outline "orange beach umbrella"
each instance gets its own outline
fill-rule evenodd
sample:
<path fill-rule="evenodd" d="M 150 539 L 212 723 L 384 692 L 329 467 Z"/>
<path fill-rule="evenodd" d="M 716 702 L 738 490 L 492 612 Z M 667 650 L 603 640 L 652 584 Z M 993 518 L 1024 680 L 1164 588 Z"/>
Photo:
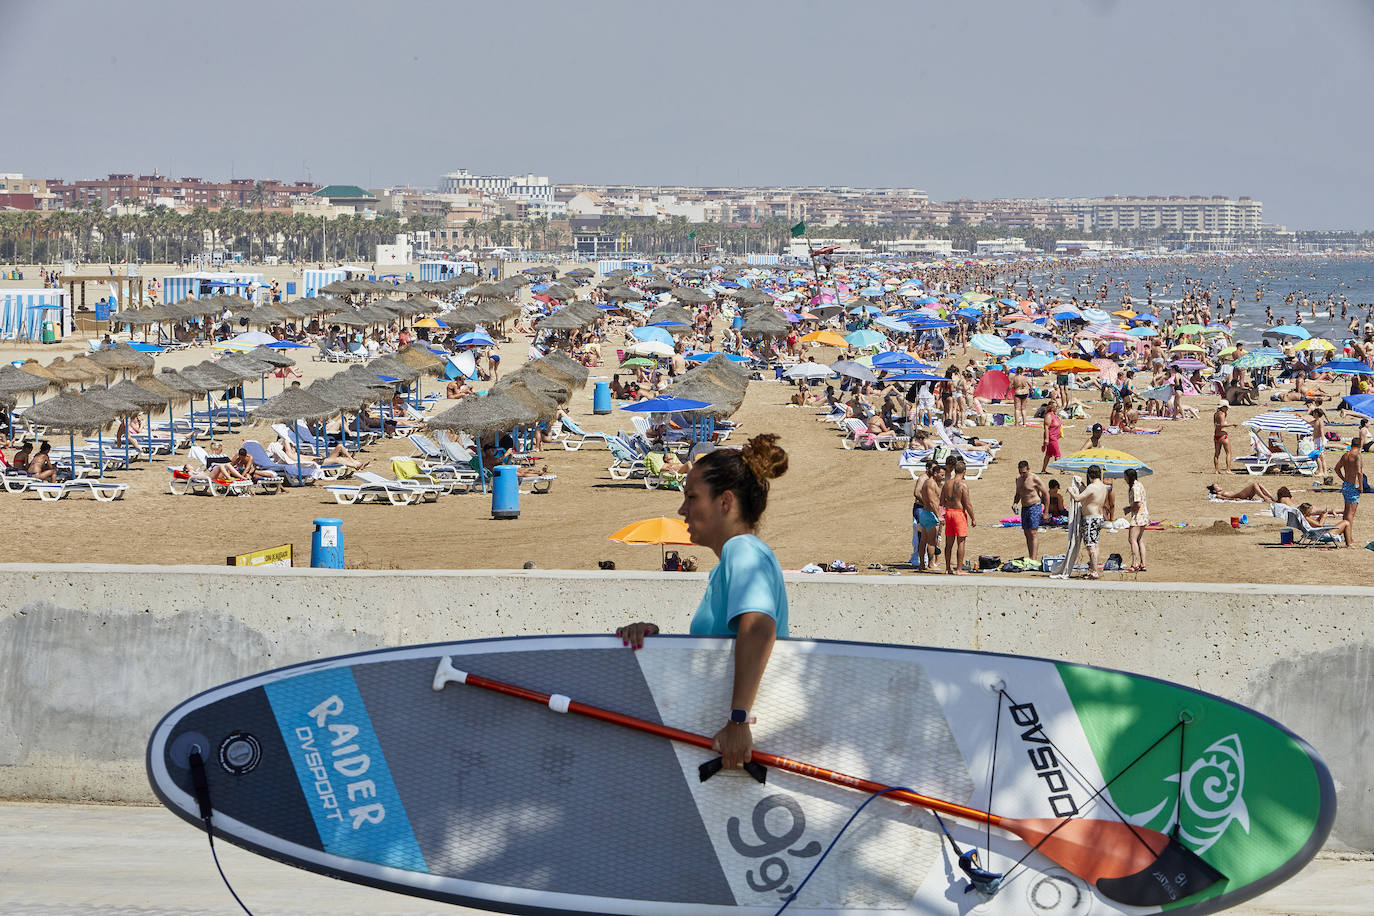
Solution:
<path fill-rule="evenodd" d="M 610 535 L 608 539 L 632 545 L 660 545 L 662 555 L 666 556 L 663 545 L 688 545 L 692 544 L 685 522 L 680 519 L 660 516 L 631 523 Z"/>
<path fill-rule="evenodd" d="M 1093 373 L 1101 371 L 1097 366 L 1085 360 L 1074 358 L 1063 358 L 1051 362 L 1042 367 L 1041 371 L 1052 373 Z"/>

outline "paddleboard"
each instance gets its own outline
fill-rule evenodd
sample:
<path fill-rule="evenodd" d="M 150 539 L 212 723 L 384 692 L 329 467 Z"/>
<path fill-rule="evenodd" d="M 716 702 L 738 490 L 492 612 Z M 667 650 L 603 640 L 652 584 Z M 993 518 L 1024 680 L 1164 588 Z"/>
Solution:
<path fill-rule="evenodd" d="M 948 837 L 930 811 L 878 796 L 833 841 L 870 793 L 771 766 L 762 783 L 738 770 L 700 779 L 710 751 L 587 716 L 584 704 L 708 736 L 720 728 L 729 709 L 733 640 L 655 635 L 636 653 L 611 636 L 503 638 L 381 650 L 279 669 L 209 690 L 177 706 L 155 727 L 146 763 L 152 788 L 168 809 L 201 828 L 203 801 L 215 836 L 292 866 L 406 894 L 510 913 L 770 914 L 794 895 L 792 914 L 1004 914 L 1211 913 L 1253 897 L 1298 871 L 1318 851 L 1334 820 L 1335 794 L 1327 768 L 1311 748 L 1286 728 L 1233 702 L 1167 682 L 1100 668 L 1009 655 L 847 642 L 788 640 L 776 643 L 754 711 L 756 749 L 1005 817 L 1069 822 L 1060 835 L 1107 823 L 1117 840 L 1068 854 L 974 819 L 943 816 Z M 1123 886 L 1093 872 L 1140 848 L 1118 838 L 1128 829 L 1176 836 L 1179 848 L 1217 873 L 1205 887 L 1160 859 Z M 976 889 L 959 865 L 954 843 L 1002 881 Z M 519 686 L 516 697 L 475 685 L 484 678 Z"/>

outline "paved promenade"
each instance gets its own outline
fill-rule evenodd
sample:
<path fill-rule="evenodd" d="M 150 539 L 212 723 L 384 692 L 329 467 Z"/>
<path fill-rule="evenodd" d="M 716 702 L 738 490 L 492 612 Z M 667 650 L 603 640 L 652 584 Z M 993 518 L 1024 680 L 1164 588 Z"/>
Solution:
<path fill-rule="evenodd" d="M 0 803 L 0 915 L 27 916 L 233 916 L 241 913 L 217 876 L 203 835 L 161 808 Z M 373 916 L 445 916 L 479 912 L 378 891 L 311 874 L 220 844 L 220 861 L 240 896 L 256 916 L 321 916 L 364 912 Z M 1243 916 L 1314 916 L 1318 914 L 1374 914 L 1374 860 L 1347 860 L 1323 856 L 1292 880 L 1258 900 L 1228 912 Z"/>

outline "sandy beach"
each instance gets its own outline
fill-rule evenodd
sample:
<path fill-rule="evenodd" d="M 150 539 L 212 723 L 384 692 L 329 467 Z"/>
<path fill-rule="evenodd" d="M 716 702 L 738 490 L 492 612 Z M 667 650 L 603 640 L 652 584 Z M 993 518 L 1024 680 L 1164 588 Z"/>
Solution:
<path fill-rule="evenodd" d="M 542 568 L 589 569 L 606 559 L 625 569 L 653 569 L 659 565 L 659 549 L 611 543 L 606 536 L 632 520 L 677 513 L 676 492 L 646 489 L 640 481 L 614 481 L 607 472 L 608 452 L 591 446 L 575 452 L 552 445 L 541 461 L 558 478 L 550 494 L 523 496 L 518 520 L 492 520 L 489 495 L 454 495 L 417 507 L 338 506 L 321 487 L 298 488 L 276 496 L 220 498 L 169 495 L 166 458 L 116 474 L 130 489 L 122 501 L 106 504 L 79 497 L 48 504 L 29 494 L 1 494 L 13 534 L 7 556 L 10 561 L 220 564 L 229 555 L 286 543 L 294 544 L 297 564 L 308 564 L 314 518 L 341 517 L 349 567 L 376 569 L 517 568 L 529 561 Z M 1374 552 L 1279 547 L 1280 526 L 1263 503 L 1211 503 L 1204 492 L 1208 483 L 1234 488 L 1257 478 L 1212 472 L 1210 413 L 1214 396 L 1185 398 L 1201 415 L 1188 421 L 1148 420 L 1161 434 L 1106 436 L 1103 445 L 1127 452 L 1148 463 L 1156 473 L 1144 479 L 1155 529 L 1145 534 L 1150 568 L 1144 573 L 1103 573 L 1106 578 L 1169 581 L 1354 584 L 1369 581 Z M 840 560 L 858 567 L 909 575 L 912 481 L 893 452 L 846 450 L 835 427 L 818 422 L 816 409 L 787 406 L 792 386 L 770 380 L 753 382 L 737 418 L 744 434 L 776 431 L 791 455 L 791 470 L 776 483 L 762 532 L 787 570 Z M 997 525 L 1011 510 L 1017 461 L 1023 458 L 1039 469 L 1041 430 L 1006 426 L 979 430 L 1002 439 L 1003 450 L 981 479 L 970 483 L 978 524 L 968 541 L 967 556 L 1021 557 L 1026 552 L 1021 529 Z M 588 430 L 630 429 L 630 413 L 592 414 L 591 383 L 568 404 L 572 416 Z M 1287 484 L 1299 499 L 1340 512 L 1340 492 L 1313 492 L 1314 478 L 1271 474 L 1261 479 L 1271 490 Z M 4 359 L 71 357 L 86 347 L 85 338 L 69 338 L 61 344 L 0 347 Z M 1107 421 L 1110 405 L 1089 399 L 1090 419 L 1064 421 L 1065 453 L 1079 448 L 1094 421 Z M 414 452 L 408 440 L 394 438 L 367 449 L 376 469 L 386 472 L 389 458 Z M 158 356 L 158 367 L 183 367 L 213 357 L 219 352 L 203 346 Z M 501 350 L 506 371 L 525 362 L 529 337 L 518 333 Z M 297 360 L 303 383 L 336 373 L 341 367 L 305 357 Z M 1066 537 L 1062 529 L 1045 529 L 1041 535 L 1042 554 L 1061 554 Z M 609 376 L 619 338 L 617 331 L 605 342 L 603 368 L 592 370 L 592 379 Z M 250 426 L 227 437 L 230 453 L 245 436 L 270 442 L 271 429 Z M 1128 552 L 1124 532 L 1103 534 L 1103 555 Z M 682 548 L 708 570 L 715 560 L 706 549 Z M 1266 408 L 1233 407 L 1230 420 L 1238 423 Z M 257 268 L 271 279 L 291 279 L 291 267 Z M 832 362 L 840 351 L 820 346 L 811 351 L 819 362 Z M 144 267 L 144 277 L 175 273 L 173 267 Z M 1373 530 L 1357 524 L 1357 544 L 1367 543 Z M 285 382 L 269 378 L 267 396 L 279 392 Z M 1234 529 L 1229 519 L 1244 515 L 1250 522 Z"/>

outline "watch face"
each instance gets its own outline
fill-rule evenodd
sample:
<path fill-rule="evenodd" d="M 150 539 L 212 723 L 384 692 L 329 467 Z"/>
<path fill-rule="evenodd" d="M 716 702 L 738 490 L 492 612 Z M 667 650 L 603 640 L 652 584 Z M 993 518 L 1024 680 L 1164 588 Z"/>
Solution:
<path fill-rule="evenodd" d="M 739 724 L 745 724 L 748 720 L 748 714 L 747 710 L 735 708 L 731 710 L 730 717 L 731 722 Z"/>

